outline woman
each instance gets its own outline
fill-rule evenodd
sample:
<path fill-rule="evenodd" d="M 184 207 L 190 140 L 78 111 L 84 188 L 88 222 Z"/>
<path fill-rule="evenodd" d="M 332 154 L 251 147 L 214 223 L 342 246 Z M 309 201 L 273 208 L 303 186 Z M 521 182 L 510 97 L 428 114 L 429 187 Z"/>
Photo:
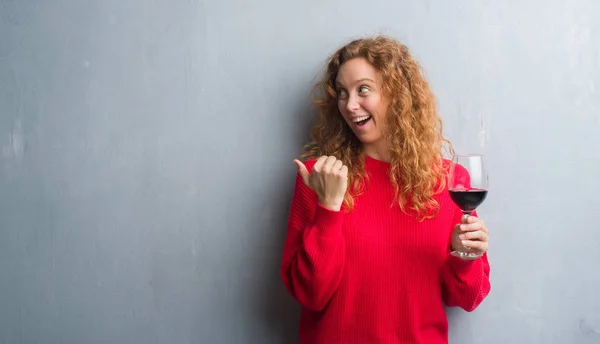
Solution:
<path fill-rule="evenodd" d="M 448 162 L 442 158 L 443 138 L 441 121 L 429 86 L 406 46 L 390 38 L 383 36 L 352 41 L 330 56 L 324 78 L 315 89 L 323 94 L 315 98 L 320 111 L 304 156 L 308 161 L 293 160 L 298 169 L 282 261 L 281 276 L 288 291 L 301 306 L 300 339 L 301 344 L 374 343 L 448 343 L 448 325 L 444 306 L 458 306 L 468 311 L 474 310 L 489 293 L 488 230 L 476 214 L 465 220 L 448 195 L 446 181 Z M 481 255 L 477 258 L 458 258 L 449 253 L 466 248 Z"/>

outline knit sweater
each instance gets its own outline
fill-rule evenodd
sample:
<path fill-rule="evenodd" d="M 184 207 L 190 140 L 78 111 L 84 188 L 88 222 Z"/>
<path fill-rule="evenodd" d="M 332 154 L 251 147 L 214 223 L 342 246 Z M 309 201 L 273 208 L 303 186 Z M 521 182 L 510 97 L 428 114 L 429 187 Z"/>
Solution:
<path fill-rule="evenodd" d="M 364 166 L 370 177 L 363 193 L 355 199 L 354 209 L 333 211 L 319 205 L 316 193 L 305 185 L 298 173 L 296 178 L 281 266 L 281 277 L 289 293 L 302 307 L 299 334 L 301 344 L 398 344 L 402 343 L 437 344 L 448 344 L 448 323 L 444 306 L 458 306 L 470 312 L 480 304 L 490 291 L 489 274 L 490 270 L 487 255 L 472 261 L 464 260 L 450 255 L 450 241 L 453 227 L 461 221 L 461 211 L 450 199 L 447 190 L 434 196 L 441 209 L 435 218 L 422 221 L 406 214 L 397 206 L 391 206 L 394 201 L 394 190 L 389 177 L 389 164 L 366 156 Z M 315 162 L 313 158 L 305 163 L 310 173 Z"/>

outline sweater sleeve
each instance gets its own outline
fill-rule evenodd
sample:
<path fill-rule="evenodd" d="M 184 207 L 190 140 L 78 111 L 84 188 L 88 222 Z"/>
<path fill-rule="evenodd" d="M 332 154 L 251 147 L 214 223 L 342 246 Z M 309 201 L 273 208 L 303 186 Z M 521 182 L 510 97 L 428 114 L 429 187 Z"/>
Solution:
<path fill-rule="evenodd" d="M 490 267 L 486 253 L 481 257 L 474 260 L 466 260 L 450 255 L 450 248 L 448 248 L 446 262 L 442 272 L 443 290 L 443 297 L 447 306 L 452 307 L 458 306 L 469 312 L 474 311 L 489 293 L 491 289 L 489 277 L 490 273 Z M 462 214 L 459 210 L 455 223 L 460 223 Z M 476 217 L 476 211 L 472 214 Z"/>
<path fill-rule="evenodd" d="M 288 229 L 282 256 L 281 271 L 281 278 L 287 290 L 296 301 L 304 307 L 313 310 L 320 310 L 324 309 L 339 285 L 345 260 L 345 242 L 342 233 L 342 226 L 344 215 L 344 209 L 333 211 L 319 205 L 316 193 L 305 185 L 298 173 L 297 175 L 288 222 Z"/>

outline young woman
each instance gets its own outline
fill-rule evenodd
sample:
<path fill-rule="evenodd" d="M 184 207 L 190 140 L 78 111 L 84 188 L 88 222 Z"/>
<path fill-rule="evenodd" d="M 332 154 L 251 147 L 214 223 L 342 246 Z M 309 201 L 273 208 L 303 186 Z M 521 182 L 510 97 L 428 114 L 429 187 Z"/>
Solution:
<path fill-rule="evenodd" d="M 315 99 L 320 111 L 304 156 L 307 161 L 293 160 L 298 169 L 281 266 L 281 277 L 290 294 L 302 307 L 299 335 L 301 344 L 402 343 L 438 344 L 448 342 L 448 324 L 444 306 L 456 306 L 473 311 L 489 293 L 488 229 L 476 214 L 463 220 L 461 211 L 450 199 L 447 189 L 448 162 L 442 158 L 443 142 L 450 143 L 442 136 L 442 126 L 430 88 L 406 46 L 389 37 L 379 36 L 355 40 L 342 47 L 330 57 L 324 77 L 317 86 Z M 476 258 L 459 258 L 450 253 L 466 249 L 481 254 Z"/>

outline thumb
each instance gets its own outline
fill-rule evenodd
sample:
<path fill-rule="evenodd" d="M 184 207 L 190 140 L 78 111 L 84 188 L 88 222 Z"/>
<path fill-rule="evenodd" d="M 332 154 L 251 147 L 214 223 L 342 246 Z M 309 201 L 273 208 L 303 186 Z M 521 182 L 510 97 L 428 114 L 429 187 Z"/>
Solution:
<path fill-rule="evenodd" d="M 298 172 L 303 180 L 304 183 L 307 187 L 309 184 L 309 177 L 310 175 L 305 165 L 300 161 L 296 159 L 294 161 L 298 168 Z"/>
<path fill-rule="evenodd" d="M 462 221 L 460 222 L 463 224 L 468 224 L 469 222 L 469 220 L 470 216 L 464 216 L 464 214 L 461 218 Z"/>

